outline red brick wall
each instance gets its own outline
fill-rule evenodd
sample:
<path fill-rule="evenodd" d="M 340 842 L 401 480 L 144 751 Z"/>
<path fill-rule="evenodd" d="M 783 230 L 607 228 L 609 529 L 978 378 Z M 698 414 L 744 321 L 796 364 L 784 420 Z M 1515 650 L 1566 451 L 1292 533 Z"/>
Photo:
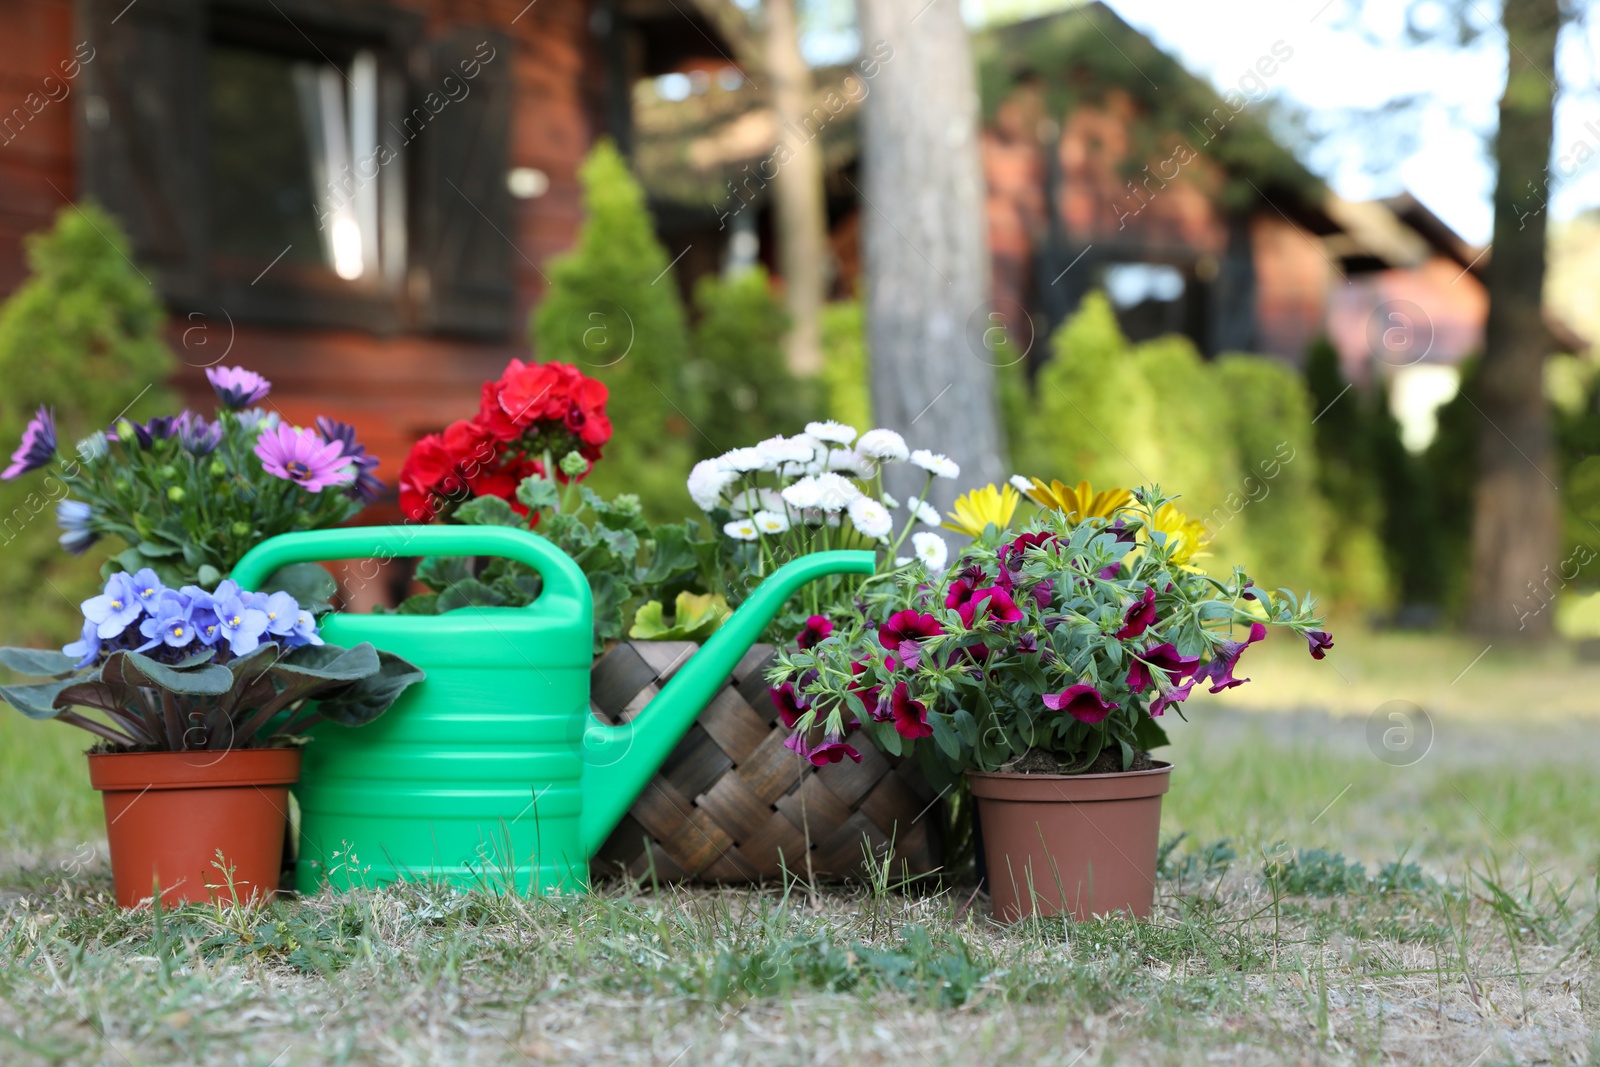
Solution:
<path fill-rule="evenodd" d="M 384 461 L 377 473 L 392 484 L 406 451 L 417 436 L 476 409 L 479 382 L 498 373 L 511 356 L 528 356 L 525 333 L 502 345 L 413 335 L 382 338 L 353 331 L 266 328 L 174 319 L 168 331 L 174 351 L 184 360 L 177 382 L 195 403 L 210 406 L 202 371 L 231 340 L 226 361 L 254 368 L 275 381 L 274 402 L 289 421 L 304 423 L 321 413 L 355 423 L 362 439 Z M 514 265 L 520 322 L 544 291 L 543 264 L 573 243 L 581 217 L 577 169 L 594 137 L 587 88 L 596 82 L 586 0 L 476 0 L 407 0 L 401 5 L 425 14 L 430 35 L 456 22 L 498 26 L 515 38 L 514 76 L 517 95 L 510 152 L 512 165 L 538 168 L 549 176 L 549 190 L 538 198 L 515 201 Z M 0 294 L 9 293 L 26 275 L 22 236 L 48 227 L 68 196 L 78 197 L 71 99 L 49 103 L 8 143 L 0 143 Z M 71 56 L 78 40 L 70 0 L 0 0 L 0 112 L 23 106 L 28 93 L 43 93 L 44 78 Z"/>

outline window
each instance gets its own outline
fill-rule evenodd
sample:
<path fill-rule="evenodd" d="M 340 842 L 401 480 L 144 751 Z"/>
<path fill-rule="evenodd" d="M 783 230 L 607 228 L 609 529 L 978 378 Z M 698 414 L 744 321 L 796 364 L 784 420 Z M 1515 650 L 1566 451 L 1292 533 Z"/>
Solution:
<path fill-rule="evenodd" d="M 80 105 L 85 190 L 119 216 L 174 311 L 226 312 L 233 321 L 388 332 L 415 330 L 503 338 L 513 329 L 512 209 L 507 183 L 512 92 L 512 42 L 493 27 L 456 25 L 425 39 L 420 14 L 376 3 L 329 4 L 321 0 L 139 0 L 81 0 L 84 33 L 98 51 Z"/>

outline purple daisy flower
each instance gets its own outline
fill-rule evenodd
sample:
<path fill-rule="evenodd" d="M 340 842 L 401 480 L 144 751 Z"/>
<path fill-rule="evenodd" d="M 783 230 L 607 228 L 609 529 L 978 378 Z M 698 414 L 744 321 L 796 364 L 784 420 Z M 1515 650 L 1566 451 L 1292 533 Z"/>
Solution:
<path fill-rule="evenodd" d="M 214 367 L 206 369 L 206 375 L 218 397 L 229 409 L 238 410 L 257 404 L 270 393 L 271 383 L 259 374 L 241 367 Z"/>
<path fill-rule="evenodd" d="M 53 413 L 42 404 L 26 425 L 20 445 L 12 455 L 11 462 L 0 475 L 0 479 L 12 480 L 24 473 L 41 468 L 48 464 L 54 456 L 57 445 L 56 429 Z"/>
<path fill-rule="evenodd" d="M 319 415 L 316 421 L 317 431 L 325 443 L 339 443 L 344 458 L 355 464 L 356 477 L 347 494 L 365 503 L 372 503 L 381 495 L 385 487 L 383 482 L 370 473 L 380 462 L 378 458 L 369 454 L 363 445 L 356 442 L 354 426 Z"/>
<path fill-rule="evenodd" d="M 350 485 L 357 477 L 357 467 L 345 456 L 340 442 L 324 442 L 314 431 L 297 429 L 281 424 L 261 432 L 254 449 L 266 472 L 299 485 L 304 490 L 315 493 L 329 487 Z"/>
<path fill-rule="evenodd" d="M 178 418 L 176 424 L 177 435 L 183 448 L 195 456 L 208 455 L 216 449 L 222 440 L 222 425 L 217 422 L 208 422 L 204 417 L 186 410 Z"/>

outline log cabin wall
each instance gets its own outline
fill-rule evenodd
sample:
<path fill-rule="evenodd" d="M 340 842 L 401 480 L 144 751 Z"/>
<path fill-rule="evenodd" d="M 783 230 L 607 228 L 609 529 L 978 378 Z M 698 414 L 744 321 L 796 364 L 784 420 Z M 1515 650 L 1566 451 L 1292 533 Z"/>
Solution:
<path fill-rule="evenodd" d="M 391 3 L 173 0 L 3 0 L 0 17 L 0 295 L 26 279 L 23 237 L 49 227 L 59 210 L 87 195 L 106 203 L 131 231 L 138 263 L 168 298 L 171 346 L 181 360 L 176 382 L 194 404 L 211 406 L 202 368 L 217 362 L 250 366 L 274 380 L 273 402 L 286 420 L 304 424 L 320 413 L 351 422 L 382 464 L 377 473 L 392 486 L 406 450 L 417 437 L 476 410 L 480 382 L 528 351 L 527 315 L 547 284 L 541 267 L 575 240 L 581 213 L 577 169 L 595 137 L 605 79 L 587 0 L 395 0 Z M 206 44 L 219 33 L 253 34 L 251 18 L 317 44 L 325 33 L 363 34 L 391 50 L 378 84 L 394 139 L 410 138 L 390 170 L 402 176 L 404 213 L 397 233 L 405 263 L 379 288 L 346 285 L 327 272 L 311 286 L 294 283 L 316 271 L 293 252 L 282 261 L 224 265 L 206 252 L 204 196 L 184 158 L 204 152 Z M 443 83 L 464 60 L 478 72 L 465 96 L 437 104 Z M 506 174 L 522 167 L 520 197 L 510 195 Z M 420 104 L 430 115 L 406 122 Z"/>

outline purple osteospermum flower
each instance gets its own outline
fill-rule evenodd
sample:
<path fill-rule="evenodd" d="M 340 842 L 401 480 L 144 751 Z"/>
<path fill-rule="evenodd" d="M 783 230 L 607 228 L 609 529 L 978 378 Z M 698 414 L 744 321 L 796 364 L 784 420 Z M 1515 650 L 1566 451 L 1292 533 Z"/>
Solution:
<path fill-rule="evenodd" d="M 383 493 L 384 483 L 369 472 L 379 466 L 379 459 L 367 453 L 365 447 L 356 442 L 354 426 L 320 416 L 316 420 L 317 431 L 325 442 L 340 444 L 344 458 L 355 464 L 356 478 L 349 491 L 351 497 L 370 504 Z"/>
<path fill-rule="evenodd" d="M 196 456 L 208 455 L 218 447 L 222 438 L 222 428 L 220 423 L 207 421 L 203 416 L 185 411 L 178 418 L 176 429 L 181 444 L 185 450 Z"/>
<path fill-rule="evenodd" d="M 144 613 L 145 603 L 139 596 L 133 580 L 125 573 L 116 573 L 108 580 L 102 593 L 88 599 L 80 605 L 86 621 L 94 623 L 97 637 L 103 640 L 116 637 Z"/>
<path fill-rule="evenodd" d="M 321 440 L 314 431 L 297 429 L 280 424 L 260 433 L 254 451 L 267 473 L 292 482 L 309 492 L 320 492 L 323 488 L 350 485 L 356 478 L 356 467 L 343 455 L 342 446 L 337 442 L 329 443 Z"/>
<path fill-rule="evenodd" d="M 258 403 L 270 393 L 271 383 L 259 374 L 241 367 L 214 367 L 206 369 L 206 376 L 220 400 L 230 409 L 239 410 Z"/>
<path fill-rule="evenodd" d="M 99 535 L 91 527 L 93 509 L 88 503 L 64 498 L 57 503 L 56 516 L 58 525 L 63 531 L 58 540 L 62 548 L 75 555 L 80 555 L 99 539 Z"/>
<path fill-rule="evenodd" d="M 56 430 L 53 413 L 42 404 L 26 425 L 19 446 L 12 455 L 11 462 L 0 474 L 0 479 L 10 480 L 30 471 L 42 468 L 54 457 L 57 445 Z"/>
<path fill-rule="evenodd" d="M 1243 684 L 1250 679 L 1238 679 L 1233 676 L 1240 655 L 1250 645 L 1264 639 L 1267 631 L 1262 623 L 1257 622 L 1252 624 L 1249 636 L 1243 643 L 1230 640 L 1222 642 L 1215 652 L 1211 661 L 1194 673 L 1195 682 L 1210 682 L 1210 692 L 1217 693 Z"/>
<path fill-rule="evenodd" d="M 164 589 L 158 596 L 153 612 L 140 623 L 140 631 L 148 640 L 137 649 L 142 652 L 161 644 L 171 648 L 184 648 L 196 641 L 197 633 L 192 620 L 193 607 L 188 597 L 169 589 Z"/>
<path fill-rule="evenodd" d="M 1304 635 L 1308 642 L 1309 650 L 1313 659 L 1320 660 L 1325 658 L 1326 651 L 1332 648 L 1334 643 L 1331 635 L 1324 631 L 1307 631 Z"/>
<path fill-rule="evenodd" d="M 1052 710 L 1065 711 L 1079 721 L 1092 724 L 1102 721 L 1112 711 L 1117 709 L 1118 705 L 1108 701 L 1092 686 L 1080 683 L 1067 688 L 1058 694 L 1045 694 L 1042 699 L 1046 707 Z"/>

